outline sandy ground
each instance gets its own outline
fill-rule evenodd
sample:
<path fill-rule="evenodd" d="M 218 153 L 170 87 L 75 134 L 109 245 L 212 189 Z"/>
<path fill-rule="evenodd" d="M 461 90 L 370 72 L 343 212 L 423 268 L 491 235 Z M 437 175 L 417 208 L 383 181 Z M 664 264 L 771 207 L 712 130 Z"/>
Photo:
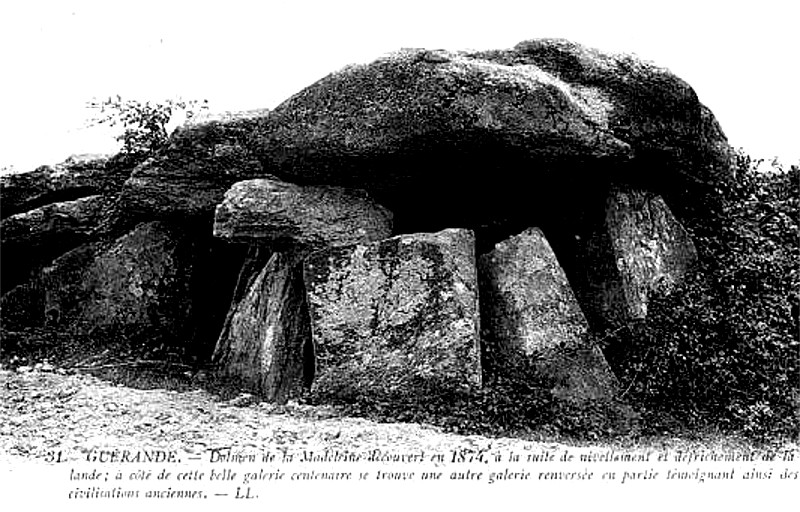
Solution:
<path fill-rule="evenodd" d="M 140 390 L 112 384 L 85 374 L 60 374 L 53 371 L 30 370 L 20 372 L 0 369 L 0 462 L 22 458 L 43 460 L 48 453 L 57 450 L 78 455 L 100 447 L 139 448 L 143 446 L 200 454 L 213 447 L 226 446 L 243 449 L 263 450 L 309 446 L 325 446 L 331 449 L 363 450 L 401 446 L 408 450 L 447 450 L 461 446 L 474 449 L 530 446 L 530 442 L 511 439 L 493 439 L 477 436 L 462 436 L 445 433 L 434 427 L 400 423 L 382 424 L 361 419 L 339 417 L 333 409 L 292 404 L 280 406 L 240 398 L 224 401 L 203 390 L 180 392 L 168 390 Z M 558 442 L 546 446 L 558 447 Z"/>
<path fill-rule="evenodd" d="M 403 423 L 377 423 L 363 419 L 342 417 L 332 408 L 289 403 L 285 406 L 257 402 L 244 396 L 225 401 L 202 389 L 184 392 L 161 389 L 143 390 L 117 385 L 85 374 L 69 373 L 39 364 L 40 368 L 0 369 L 0 461 L 44 459 L 48 453 L 59 450 L 78 457 L 94 448 L 109 447 L 137 449 L 143 447 L 177 450 L 190 454 L 201 454 L 214 447 L 225 446 L 241 449 L 265 450 L 286 448 L 301 449 L 305 446 L 324 446 L 330 449 L 368 450 L 373 448 L 447 451 L 460 448 L 480 449 L 529 449 L 533 446 L 555 449 L 566 445 L 513 439 L 454 435 L 431 426 Z M 620 449 L 699 448 L 748 447 L 742 440 L 717 438 L 692 441 L 677 439 L 648 440 L 643 444 L 616 447 Z"/>
<path fill-rule="evenodd" d="M 256 402 L 245 395 L 226 401 L 207 391 L 142 390 L 118 385 L 84 374 L 70 373 L 41 364 L 39 368 L 0 369 L 0 500 L 12 510 L 25 507 L 107 511 L 110 500 L 67 499 L 71 492 L 118 484 L 72 481 L 71 470 L 90 467 L 91 450 L 173 450 L 182 456 L 203 459 L 208 470 L 208 454 L 218 448 L 230 448 L 232 453 L 257 453 L 301 450 L 362 453 L 378 450 L 385 454 L 452 453 L 531 454 L 593 451 L 598 454 L 669 453 L 692 450 L 707 454 L 709 450 L 768 451 L 776 447 L 751 447 L 739 440 L 722 438 L 693 441 L 678 439 L 641 440 L 635 445 L 578 446 L 516 439 L 456 435 L 418 424 L 382 423 L 340 416 L 334 409 L 293 404 L 278 406 Z M 375 482 L 377 471 L 403 470 L 403 465 L 382 464 L 352 465 L 358 471 L 370 469 L 370 485 L 338 482 L 289 483 L 278 485 L 260 482 L 251 489 L 261 495 L 251 503 L 261 508 L 282 503 L 295 509 L 299 499 L 304 506 L 298 509 L 327 509 L 370 510 L 448 509 L 479 510 L 515 507 L 523 501 L 537 506 L 555 500 L 560 508 L 593 508 L 598 502 L 622 504 L 614 510 L 641 510 L 642 505 L 659 510 L 693 507 L 702 502 L 728 508 L 765 506 L 778 507 L 793 495 L 799 481 L 761 480 L 756 488 L 741 480 L 725 482 L 678 481 L 679 487 L 652 486 L 643 481 L 633 484 L 521 481 L 487 484 L 486 480 L 471 482 L 452 481 L 451 472 L 491 466 L 451 464 L 427 466 L 445 472 L 440 486 L 415 480 L 412 486 L 402 486 L 403 482 Z M 173 510 L 173 501 L 158 502 L 134 500 L 113 502 L 118 510 L 141 510 L 142 505 Z M 200 508 L 186 502 L 186 510 L 214 510 L 241 502 L 210 496 Z M 527 465 L 516 466 L 535 475 L 535 470 L 561 470 L 568 467 L 585 472 L 585 465 Z M 48 464 L 48 454 L 62 452 L 65 464 Z M 222 486 L 207 482 L 198 487 L 208 494 Z M 780 446 L 779 450 L 794 450 L 800 463 L 797 444 Z M 225 491 L 232 494 L 242 492 L 238 482 Z M 589 464 L 597 473 L 613 465 Z M 127 471 L 139 471 L 136 464 L 122 465 Z M 680 467 L 690 472 L 700 464 L 687 464 Z M 326 466 L 310 464 L 305 470 L 319 470 Z M 661 497 L 653 503 L 651 494 L 658 489 Z M 651 463 L 632 466 L 645 472 Z M 163 484 L 178 488 L 180 483 L 173 481 Z M 98 466 L 116 471 L 114 464 Z M 800 469 L 796 463 L 780 467 Z M 498 471 L 506 464 L 494 464 Z M 742 464 L 737 471 L 749 468 Z"/>

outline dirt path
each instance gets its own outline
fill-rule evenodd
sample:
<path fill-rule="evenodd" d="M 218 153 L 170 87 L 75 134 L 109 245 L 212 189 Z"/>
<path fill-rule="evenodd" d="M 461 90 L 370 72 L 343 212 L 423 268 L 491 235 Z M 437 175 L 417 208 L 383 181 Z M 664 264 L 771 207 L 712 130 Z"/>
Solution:
<path fill-rule="evenodd" d="M 526 441 L 447 434 L 436 428 L 410 424 L 382 424 L 360 419 L 339 417 L 333 409 L 298 405 L 276 406 L 264 403 L 239 406 L 240 400 L 220 401 L 206 391 L 179 392 L 164 390 L 142 390 L 114 385 L 90 376 L 78 374 L 66 375 L 40 370 L 18 371 L 0 370 L 0 462 L 18 459 L 44 458 L 49 451 L 57 450 L 77 454 L 101 447 L 132 448 L 146 447 L 178 450 L 201 455 L 210 447 L 229 446 L 244 449 L 265 450 L 285 447 L 324 446 L 331 449 L 346 448 L 353 451 L 400 446 L 407 449 L 442 450 L 459 447 L 478 448 L 531 445 Z M 547 446 L 558 447 L 557 442 Z"/>
<path fill-rule="evenodd" d="M 486 449 L 505 449 L 558 448 L 566 445 L 555 443 L 539 443 L 525 440 L 449 434 L 435 427 L 403 423 L 377 423 L 362 419 L 341 417 L 333 408 L 292 404 L 280 406 L 240 398 L 224 401 L 204 390 L 181 392 L 161 389 L 143 390 L 113 384 L 85 374 L 70 374 L 42 365 L 37 369 L 0 370 L 0 462 L 19 460 L 43 460 L 49 451 L 60 450 L 77 458 L 93 448 L 154 448 L 177 450 L 191 454 L 203 454 L 210 448 L 228 446 L 244 450 L 300 449 L 307 447 L 345 448 L 352 451 L 396 448 L 446 451 L 459 448 Z M 747 447 L 742 441 L 724 438 L 690 441 L 669 438 L 648 442 L 634 448 L 700 448 Z"/>
<path fill-rule="evenodd" d="M 328 451 L 363 453 L 378 450 L 386 454 L 449 453 L 463 449 L 508 454 L 582 452 L 625 454 L 662 450 L 724 451 L 727 447 L 743 453 L 754 449 L 737 440 L 722 438 L 691 441 L 676 439 L 641 441 L 635 446 L 569 446 L 560 443 L 449 434 L 437 428 L 413 424 L 381 423 L 340 416 L 334 409 L 293 404 L 281 407 L 240 398 L 225 401 L 206 391 L 141 390 L 119 385 L 84 374 L 68 374 L 45 365 L 37 369 L 0 369 L 0 499 L 29 508 L 35 502 L 44 509 L 107 510 L 109 500 L 68 499 L 70 492 L 136 488 L 131 482 L 71 482 L 71 468 L 90 468 L 86 457 L 92 449 L 173 450 L 184 456 L 207 459 L 211 448 L 230 447 L 233 453 Z M 469 510 L 497 509 L 500 497 L 511 507 L 534 494 L 539 501 L 546 495 L 563 504 L 566 496 L 581 509 L 614 499 L 621 490 L 627 497 L 630 484 L 604 483 L 563 494 L 571 482 L 507 481 L 488 486 L 486 473 L 483 482 L 453 482 L 451 472 L 475 466 L 447 463 L 438 469 L 446 471 L 442 486 L 427 484 L 432 493 L 409 494 L 410 487 L 359 486 L 360 482 L 338 487 L 338 482 L 314 482 L 311 488 L 302 482 L 282 484 L 252 483 L 254 491 L 264 495 L 252 501 L 259 505 L 282 503 L 295 508 L 300 496 L 307 509 L 330 509 L 332 502 L 347 503 L 348 510 L 374 510 L 377 502 L 382 510 L 408 510 L 412 500 L 421 509 L 450 508 Z M 718 503 L 721 495 L 732 509 L 748 500 L 764 505 L 784 503 L 793 488 L 785 481 L 770 481 L 764 492 L 751 492 L 750 486 L 730 482 L 724 487 L 699 482 L 687 479 L 669 497 L 685 501 L 681 508 L 696 504 L 698 490 L 709 489 L 706 498 Z M 598 463 L 567 465 L 568 470 L 601 472 L 605 468 L 647 468 L 651 465 Z M 369 469 L 372 484 L 380 471 L 402 471 L 403 463 L 353 464 L 359 471 Z M 172 502 L 114 501 L 119 510 L 140 510 L 142 506 L 173 509 Z M 239 495 L 239 484 L 201 482 L 195 487 L 205 494 L 220 489 Z M 513 471 L 561 471 L 564 464 L 533 464 L 510 465 Z M 208 507 L 193 510 L 217 510 L 225 500 L 204 494 Z M 46 464 L 48 452 L 64 452 L 64 464 Z M 181 482 L 171 481 L 159 486 L 154 481 L 150 487 L 184 489 Z M 351 501 L 368 488 L 375 501 Z M 311 464 L 305 470 L 327 471 L 328 464 Z M 620 509 L 639 510 L 641 504 L 635 500 Z M 690 471 L 703 465 L 669 465 Z M 506 462 L 484 467 L 499 472 Z M 131 472 L 148 465 L 124 464 Z M 799 454 L 797 444 L 788 447 Z M 113 463 L 98 466 L 112 469 Z"/>

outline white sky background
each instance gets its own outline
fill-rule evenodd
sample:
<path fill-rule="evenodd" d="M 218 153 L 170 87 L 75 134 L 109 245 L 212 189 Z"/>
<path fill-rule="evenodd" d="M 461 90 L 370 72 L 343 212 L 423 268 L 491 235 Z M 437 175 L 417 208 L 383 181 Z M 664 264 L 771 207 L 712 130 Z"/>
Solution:
<path fill-rule="evenodd" d="M 676 0 L 661 3 L 637 1 L 517 1 L 447 2 L 399 0 L 389 3 L 374 1 L 271 1 L 177 2 L 140 0 L 136 1 L 21 1 L 0 3 L 0 164 L 24 171 L 41 164 L 59 162 L 71 154 L 116 152 L 117 145 L 108 129 L 85 128 L 93 113 L 85 103 L 120 93 L 123 98 L 162 100 L 167 98 L 208 99 L 212 110 L 237 110 L 276 106 L 284 99 L 332 71 L 354 62 L 364 62 L 403 47 L 462 49 L 508 48 L 523 40 L 539 37 L 563 37 L 605 50 L 633 52 L 671 70 L 692 85 L 703 102 L 713 110 L 732 144 L 762 158 L 777 156 L 785 163 L 800 163 L 800 105 L 797 94 L 800 45 L 796 35 L 799 9 L 790 1 L 705 2 Z"/>

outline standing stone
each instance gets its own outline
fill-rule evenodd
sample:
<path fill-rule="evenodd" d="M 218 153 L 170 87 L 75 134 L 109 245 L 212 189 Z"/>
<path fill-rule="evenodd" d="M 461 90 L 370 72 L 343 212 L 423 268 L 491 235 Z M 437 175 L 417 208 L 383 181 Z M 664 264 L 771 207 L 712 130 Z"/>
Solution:
<path fill-rule="evenodd" d="M 435 233 L 423 233 L 399 236 L 375 243 L 314 253 L 306 262 L 305 269 L 316 361 L 315 393 L 322 396 L 388 398 L 432 392 L 475 389 L 481 386 L 478 306 L 473 234 L 469 230 L 449 229 Z"/>
<path fill-rule="evenodd" d="M 289 255 L 275 252 L 252 280 L 248 278 L 250 263 L 259 261 L 259 255 L 252 255 L 247 261 L 243 269 L 241 286 L 247 289 L 239 301 L 234 296 L 234 304 L 215 351 L 214 360 L 218 368 L 217 374 L 239 387 L 260 395 L 268 400 L 282 403 L 301 392 L 303 381 L 303 356 L 306 343 L 310 343 L 310 330 L 308 320 L 308 309 L 302 282 L 302 267 Z"/>
<path fill-rule="evenodd" d="M 97 328 L 114 328 L 133 327 L 177 334 L 182 331 L 190 310 L 189 277 L 191 270 L 191 243 L 174 230 L 159 221 L 141 225 L 108 246 L 97 244 L 81 246 L 59 258 L 42 272 L 42 287 L 44 291 L 44 306 L 48 324 L 70 330 L 85 331 Z"/>
<path fill-rule="evenodd" d="M 661 197 L 640 190 L 628 189 L 613 189 L 607 199 L 605 221 L 601 229 L 591 237 L 584 255 L 587 289 L 584 294 L 588 298 L 584 302 L 598 326 L 607 329 L 616 329 L 644 321 L 647 315 L 648 295 L 657 288 L 668 293 L 682 278 L 697 259 L 697 251 L 688 233 L 671 212 Z"/>
<path fill-rule="evenodd" d="M 311 251 L 384 239 L 391 235 L 392 213 L 372 201 L 365 193 L 334 187 L 303 187 L 268 179 L 237 182 L 225 195 L 225 199 L 216 209 L 214 235 L 229 241 L 249 243 L 251 254 L 241 270 L 236 292 L 216 348 L 214 357 L 218 375 L 267 399 L 281 402 L 299 393 L 302 383 L 310 385 L 311 369 L 304 375 L 304 350 L 310 349 L 310 326 L 300 261 Z M 264 266 L 263 257 L 270 251 L 278 251 Z"/>
<path fill-rule="evenodd" d="M 648 294 L 659 287 L 670 292 L 697 259 L 697 252 L 691 239 L 684 227 L 675 218 L 661 197 L 637 191 L 614 191 L 607 213 L 607 225 L 617 258 L 617 266 L 622 278 L 626 311 L 633 318 L 642 319 L 646 317 Z"/>
<path fill-rule="evenodd" d="M 589 337 L 588 325 L 571 289 L 566 277 L 545 237 L 538 228 L 531 228 L 516 236 L 497 244 L 494 250 L 479 259 L 481 304 L 485 333 L 485 353 L 488 369 L 493 375 L 530 384 L 551 385 L 556 396 L 572 401 L 608 400 L 614 397 L 616 381 L 600 350 Z"/>
<path fill-rule="evenodd" d="M 214 352 L 216 353 L 220 351 L 219 347 L 223 340 L 228 340 L 228 335 L 233 318 L 237 314 L 240 305 L 248 295 L 254 282 L 259 276 L 273 254 L 273 252 L 266 248 L 262 248 L 254 245 L 249 245 L 243 262 L 239 270 L 230 305 L 223 323 L 218 340 L 216 340 Z"/>
<path fill-rule="evenodd" d="M 392 229 L 392 214 L 369 197 L 365 192 L 358 190 L 349 190 L 338 187 L 304 187 L 269 179 L 257 179 L 235 183 L 225 195 L 225 199 L 216 209 L 214 229 L 215 236 L 238 242 L 268 242 L 270 246 L 285 245 L 319 248 L 365 243 L 390 237 Z"/>

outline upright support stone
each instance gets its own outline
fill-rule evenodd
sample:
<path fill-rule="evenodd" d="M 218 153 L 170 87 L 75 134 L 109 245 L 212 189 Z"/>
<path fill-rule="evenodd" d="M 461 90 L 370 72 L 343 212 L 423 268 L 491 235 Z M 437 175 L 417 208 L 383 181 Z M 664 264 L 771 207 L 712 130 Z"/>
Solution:
<path fill-rule="evenodd" d="M 579 295 L 593 329 L 602 333 L 606 341 L 604 351 L 607 359 L 614 368 L 625 360 L 629 344 L 646 340 L 645 324 L 647 316 L 649 296 L 653 291 L 670 292 L 697 260 L 697 251 L 687 231 L 673 215 L 661 197 L 646 191 L 628 188 L 613 188 L 607 200 L 604 220 L 596 231 L 589 236 L 579 257 L 582 276 Z"/>
<path fill-rule="evenodd" d="M 479 259 L 481 305 L 485 336 L 484 343 L 487 369 L 493 376 L 534 384 L 550 386 L 556 396 L 575 402 L 610 400 L 615 394 L 616 380 L 602 354 L 589 336 L 588 325 L 554 253 L 539 228 L 531 228 L 496 245 L 494 250 Z"/>
<path fill-rule="evenodd" d="M 305 269 L 316 361 L 316 377 L 313 388 L 317 395 L 349 398 L 362 397 L 381 399 L 434 392 L 475 389 L 481 386 L 477 283 L 474 254 L 474 238 L 470 230 L 449 229 L 440 232 L 404 235 L 374 243 L 318 252 L 307 259 Z"/>
<path fill-rule="evenodd" d="M 626 313 L 633 318 L 642 319 L 646 317 L 648 296 L 650 292 L 660 287 L 670 291 L 697 259 L 697 253 L 689 234 L 673 215 L 661 197 L 638 191 L 616 191 L 612 195 L 607 212 L 607 225 L 617 259 L 617 267 L 620 272 L 624 294 Z"/>
<path fill-rule="evenodd" d="M 218 367 L 217 374 L 246 390 L 256 393 L 268 400 L 284 403 L 290 398 L 301 393 L 303 384 L 304 348 L 310 341 L 308 310 L 302 282 L 302 268 L 292 256 L 280 253 L 274 253 L 253 280 L 249 282 L 243 297 L 234 305 L 229 319 L 217 345 L 213 359 Z"/>
<path fill-rule="evenodd" d="M 648 295 L 655 290 L 671 291 L 697 259 L 697 251 L 688 233 L 671 212 L 661 197 L 644 191 L 618 188 L 611 191 L 606 204 L 606 214 L 602 228 L 590 238 L 583 258 L 586 277 L 585 304 L 591 318 L 603 329 L 616 329 L 645 320 L 647 315 Z"/>
<path fill-rule="evenodd" d="M 250 254 L 241 270 L 233 300 L 215 350 L 214 358 L 218 375 L 269 400 L 282 402 L 300 393 L 303 384 L 308 386 L 313 375 L 313 369 L 304 370 L 304 359 L 313 360 L 313 355 L 303 352 L 311 350 L 309 316 L 306 301 L 301 260 L 315 250 L 380 240 L 391 235 L 392 213 L 376 203 L 364 192 L 333 187 L 304 187 L 269 179 L 256 179 L 236 183 L 225 195 L 225 200 L 216 207 L 214 235 L 228 241 L 250 244 Z M 263 257 L 273 251 L 277 251 L 265 265 Z"/>
<path fill-rule="evenodd" d="M 110 243 L 99 242 L 82 245 L 59 257 L 26 284 L 15 288 L 2 300 L 3 316 L 11 319 L 9 328 L 50 327 L 67 332 L 89 332 L 99 328 L 110 331 L 123 330 L 163 334 L 179 338 L 185 335 L 191 309 L 190 278 L 192 271 L 193 241 L 165 223 L 154 222 L 140 225 L 132 231 Z M 24 309 L 34 307 L 37 311 Z"/>
<path fill-rule="evenodd" d="M 231 326 L 234 317 L 237 313 L 240 305 L 249 294 L 255 280 L 259 277 L 270 258 L 274 253 L 267 248 L 260 247 L 256 245 L 249 245 L 247 248 L 247 253 L 238 274 L 236 283 L 233 291 L 233 295 L 215 347 L 215 353 L 218 353 L 221 349 L 219 345 L 228 339 Z"/>

